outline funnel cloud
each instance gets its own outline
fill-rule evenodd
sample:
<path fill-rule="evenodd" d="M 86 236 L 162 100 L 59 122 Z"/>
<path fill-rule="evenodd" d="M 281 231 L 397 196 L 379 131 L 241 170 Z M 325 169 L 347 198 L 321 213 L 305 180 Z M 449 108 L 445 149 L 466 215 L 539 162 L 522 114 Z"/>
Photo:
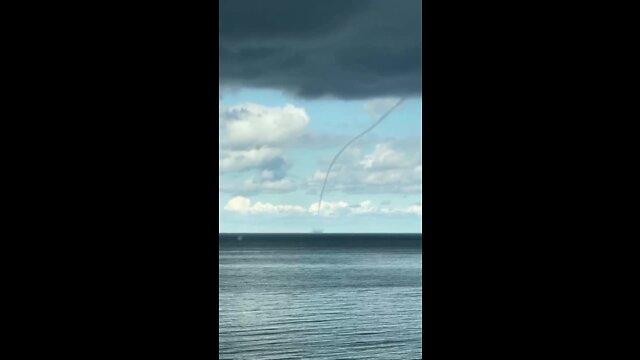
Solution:
<path fill-rule="evenodd" d="M 325 176 L 321 190 L 319 202 L 318 204 L 317 215 L 319 215 L 322 208 L 322 202 L 328 180 L 332 169 L 335 163 L 340 156 L 345 150 L 359 139 L 374 129 L 379 125 L 396 109 L 407 99 L 402 98 L 395 105 L 384 114 L 382 115 L 380 119 L 373 124 L 368 128 L 351 139 L 348 143 L 344 145 L 334 157 L 331 162 Z"/>

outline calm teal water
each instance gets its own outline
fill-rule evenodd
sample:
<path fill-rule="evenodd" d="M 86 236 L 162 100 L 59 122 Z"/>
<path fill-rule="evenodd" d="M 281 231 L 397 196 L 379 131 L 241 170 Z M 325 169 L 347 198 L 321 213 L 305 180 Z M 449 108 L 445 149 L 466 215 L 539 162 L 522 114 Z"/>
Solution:
<path fill-rule="evenodd" d="M 277 241 L 272 237 L 245 236 L 239 241 L 237 237 L 221 238 L 219 249 L 219 359 L 284 359 L 422 359 L 422 258 L 420 242 L 414 238 L 373 237 L 367 247 L 366 237 L 351 238 L 323 235 L 290 237 Z"/>

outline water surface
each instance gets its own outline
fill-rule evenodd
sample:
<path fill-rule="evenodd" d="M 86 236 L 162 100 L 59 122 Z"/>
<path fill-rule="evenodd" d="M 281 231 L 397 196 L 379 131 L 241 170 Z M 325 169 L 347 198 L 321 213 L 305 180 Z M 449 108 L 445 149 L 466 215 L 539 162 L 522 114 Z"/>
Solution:
<path fill-rule="evenodd" d="M 422 276 L 421 235 L 241 235 L 220 236 L 219 249 L 219 359 L 286 359 L 422 359 Z"/>

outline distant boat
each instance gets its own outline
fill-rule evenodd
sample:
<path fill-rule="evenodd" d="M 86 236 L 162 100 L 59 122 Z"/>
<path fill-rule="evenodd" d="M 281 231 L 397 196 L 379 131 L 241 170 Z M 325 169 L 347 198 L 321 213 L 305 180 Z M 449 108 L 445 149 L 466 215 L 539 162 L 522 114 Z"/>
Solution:
<path fill-rule="evenodd" d="M 323 232 L 323 230 L 321 229 L 313 229 L 312 232 L 314 234 L 322 234 Z"/>

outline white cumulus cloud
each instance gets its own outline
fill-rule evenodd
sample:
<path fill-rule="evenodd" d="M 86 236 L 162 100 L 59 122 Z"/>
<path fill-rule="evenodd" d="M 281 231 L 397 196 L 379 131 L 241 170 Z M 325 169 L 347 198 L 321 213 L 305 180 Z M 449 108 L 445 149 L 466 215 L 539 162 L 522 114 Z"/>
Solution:
<path fill-rule="evenodd" d="M 306 133 L 310 121 L 309 117 L 304 109 L 289 105 L 281 107 L 267 107 L 255 104 L 244 104 L 242 105 L 232 106 L 221 109 L 219 113 L 219 125 L 225 129 L 225 134 L 221 142 L 222 148 L 249 148 L 260 146 L 280 147 L 289 143 Z"/>
<path fill-rule="evenodd" d="M 275 205 L 270 203 L 260 202 L 252 203 L 252 201 L 246 197 L 238 196 L 229 201 L 224 208 L 226 211 L 239 213 L 242 214 L 255 214 L 278 215 L 286 215 L 303 214 L 307 212 L 307 210 L 301 206 L 289 205 Z"/>
<path fill-rule="evenodd" d="M 320 215 L 327 216 L 334 216 L 344 212 L 349 209 L 349 203 L 342 201 L 335 202 L 331 202 L 323 201 L 320 210 Z M 312 204 L 309 208 L 309 212 L 314 214 L 318 213 L 319 204 L 317 202 Z"/>
<path fill-rule="evenodd" d="M 320 216 L 328 217 L 343 216 L 358 216 L 369 215 L 392 216 L 413 215 L 422 216 L 422 204 L 416 204 L 403 208 L 378 207 L 374 205 L 372 201 L 368 200 L 352 205 L 345 201 L 323 202 L 321 207 Z M 224 210 L 244 215 L 298 215 L 316 216 L 318 209 L 318 203 L 313 203 L 307 208 L 297 205 L 278 205 L 265 202 L 253 202 L 248 197 L 238 196 L 233 198 L 225 205 Z"/>
<path fill-rule="evenodd" d="M 400 151 L 398 146 L 390 144 L 377 144 L 374 150 L 366 154 L 361 148 L 353 148 L 346 151 L 344 155 L 335 165 L 331 173 L 327 186 L 327 191 L 339 191 L 349 193 L 422 193 L 422 165 L 421 144 L 415 144 L 411 146 L 405 146 Z M 317 170 L 308 180 L 307 186 L 312 189 L 321 187 L 326 171 Z"/>
<path fill-rule="evenodd" d="M 388 144 L 377 144 L 373 153 L 366 155 L 360 164 L 364 169 L 396 169 L 408 166 L 410 165 L 408 160 L 405 154 L 395 150 Z"/>
<path fill-rule="evenodd" d="M 282 150 L 275 148 L 270 148 L 264 147 L 245 150 L 241 150 L 225 151 L 220 154 L 224 157 L 219 159 L 219 169 L 222 172 L 237 171 L 242 171 L 250 169 L 264 169 L 266 165 L 282 156 Z"/>
<path fill-rule="evenodd" d="M 232 185 L 220 185 L 220 191 L 240 193 L 265 192 L 287 192 L 294 191 L 296 187 L 291 180 L 287 179 L 288 172 L 292 166 L 287 155 L 287 148 L 297 141 L 301 141 L 302 137 L 308 133 L 309 117 L 304 109 L 290 105 L 279 107 L 268 107 L 255 104 L 241 104 L 232 106 L 219 106 L 220 149 L 219 168 L 220 173 L 255 171 L 256 175 L 242 182 L 237 182 Z"/>

